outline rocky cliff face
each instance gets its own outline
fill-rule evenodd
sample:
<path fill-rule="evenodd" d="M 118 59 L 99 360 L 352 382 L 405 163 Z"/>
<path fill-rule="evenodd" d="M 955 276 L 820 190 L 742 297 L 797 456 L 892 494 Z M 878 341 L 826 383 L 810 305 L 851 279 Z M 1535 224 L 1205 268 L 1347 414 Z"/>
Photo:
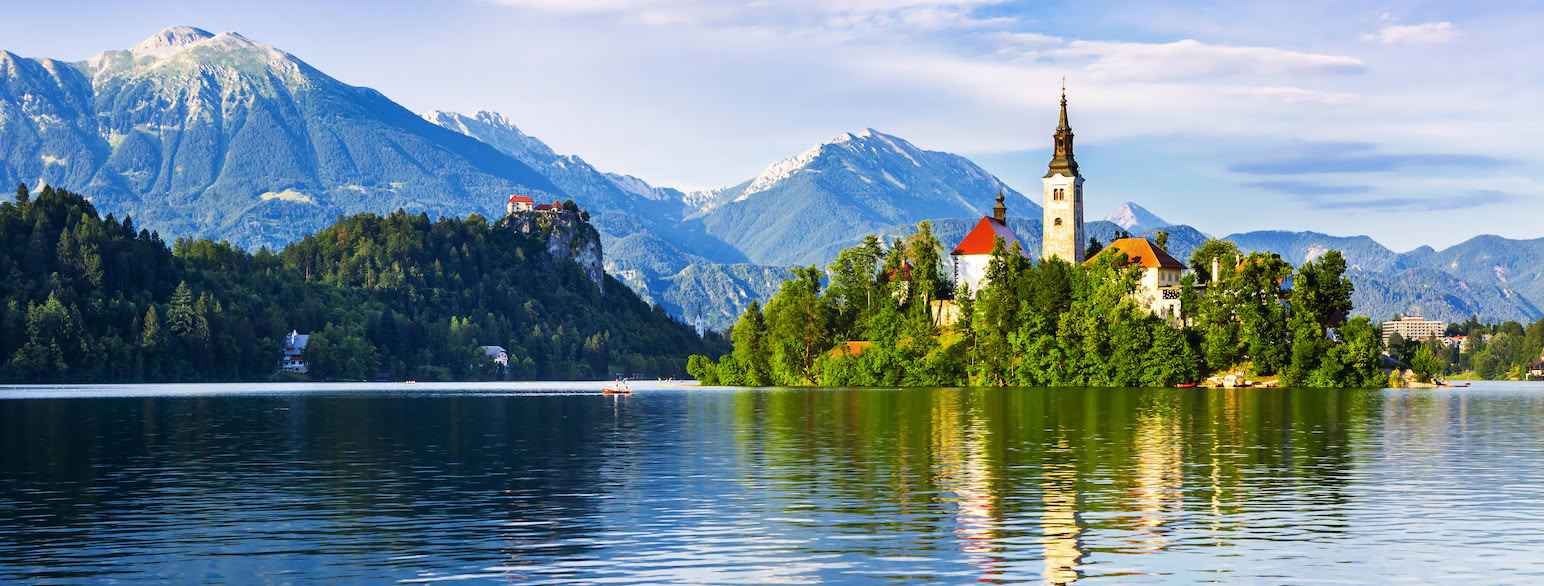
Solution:
<path fill-rule="evenodd" d="M 547 253 L 554 261 L 573 260 L 589 278 L 604 293 L 604 271 L 601 240 L 598 232 L 576 212 L 523 212 L 506 216 L 500 224 L 519 233 L 545 240 Z"/>

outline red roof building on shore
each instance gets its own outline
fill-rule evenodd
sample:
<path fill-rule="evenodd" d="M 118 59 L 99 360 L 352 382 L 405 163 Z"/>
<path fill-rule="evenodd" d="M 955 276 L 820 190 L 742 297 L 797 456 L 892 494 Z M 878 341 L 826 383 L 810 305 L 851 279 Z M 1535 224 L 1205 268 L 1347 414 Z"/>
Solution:
<path fill-rule="evenodd" d="M 1172 320 L 1181 319 L 1181 276 L 1188 267 L 1146 238 L 1122 238 L 1112 242 L 1092 258 L 1086 260 L 1084 264 L 1092 264 L 1097 258 L 1110 254 L 1125 254 L 1128 266 L 1141 268 L 1141 276 L 1137 290 L 1131 294 L 1132 298 L 1157 316 Z"/>

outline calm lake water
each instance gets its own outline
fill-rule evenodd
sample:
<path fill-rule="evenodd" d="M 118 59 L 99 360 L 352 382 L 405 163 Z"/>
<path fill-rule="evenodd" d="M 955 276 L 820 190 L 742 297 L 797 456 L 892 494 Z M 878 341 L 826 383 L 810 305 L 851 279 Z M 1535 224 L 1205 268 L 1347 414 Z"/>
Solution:
<path fill-rule="evenodd" d="M 312 385 L 0 387 L 0 581 L 51 582 L 552 581 L 611 582 L 1071 582 L 1380 583 L 1389 581 L 1515 583 L 1544 581 L 1544 384 L 1495 383 L 1438 391 L 1196 390 L 740 390 L 647 386 L 631 397 L 600 396 L 594 384 L 447 385 Z"/>

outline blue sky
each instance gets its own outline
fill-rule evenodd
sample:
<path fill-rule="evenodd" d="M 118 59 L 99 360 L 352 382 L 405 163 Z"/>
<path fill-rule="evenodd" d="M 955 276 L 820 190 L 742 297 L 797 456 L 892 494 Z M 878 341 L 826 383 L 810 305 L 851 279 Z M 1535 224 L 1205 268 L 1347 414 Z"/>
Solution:
<path fill-rule="evenodd" d="M 1165 6 L 1144 2 L 1011 2 L 992 0 L 389 0 L 374 2 L 31 2 L 9 7 L 0 27 L 0 47 L 25 56 L 81 60 L 108 48 L 125 48 L 172 24 L 237 32 L 288 51 L 347 83 L 373 87 L 413 110 L 498 111 L 560 152 L 578 154 L 604 170 L 634 174 L 658 184 L 697 189 L 744 181 L 772 163 L 839 134 L 869 127 L 906 138 L 921 147 L 967 155 L 1023 192 L 1037 194 L 1048 153 L 1060 78 L 1065 74 L 1091 218 L 1131 199 L 1165 218 L 1218 235 L 1253 229 L 1315 230 L 1340 235 L 1368 234 L 1399 251 L 1427 243 L 1442 248 L 1483 232 L 1524 239 L 1544 236 L 1544 130 L 1543 6 L 1534 2 L 1195 2 Z"/>

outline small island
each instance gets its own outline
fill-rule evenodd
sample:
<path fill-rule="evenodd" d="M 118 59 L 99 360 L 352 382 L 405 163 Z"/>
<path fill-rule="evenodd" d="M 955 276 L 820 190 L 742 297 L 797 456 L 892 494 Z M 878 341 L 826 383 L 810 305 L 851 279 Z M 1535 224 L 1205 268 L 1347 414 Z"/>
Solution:
<path fill-rule="evenodd" d="M 725 385 L 1113 387 L 1218 386 L 1376 387 L 1390 380 L 1379 367 L 1383 344 L 1370 318 L 1350 316 L 1352 288 L 1341 253 L 1331 250 L 1295 269 L 1276 253 L 1242 253 L 1234 243 L 1212 239 L 1194 251 L 1188 267 L 1165 252 L 1165 233 L 1154 241 L 1123 234 L 1108 246 L 1083 236 L 1084 179 L 1077 164 L 1064 91 L 1051 161 L 1043 178 L 1042 259 L 1033 263 L 1010 226 L 1001 192 L 992 211 L 952 251 L 946 264 L 929 222 L 920 222 L 914 235 L 884 245 L 876 235 L 840 253 L 824 273 L 816 267 L 799 268 L 764 308 L 753 302 L 731 331 L 734 350 L 715 361 L 702 354 L 689 358 L 688 371 L 704 383 Z M 1437 369 L 1418 370 L 1422 382 L 1430 382 Z"/>

